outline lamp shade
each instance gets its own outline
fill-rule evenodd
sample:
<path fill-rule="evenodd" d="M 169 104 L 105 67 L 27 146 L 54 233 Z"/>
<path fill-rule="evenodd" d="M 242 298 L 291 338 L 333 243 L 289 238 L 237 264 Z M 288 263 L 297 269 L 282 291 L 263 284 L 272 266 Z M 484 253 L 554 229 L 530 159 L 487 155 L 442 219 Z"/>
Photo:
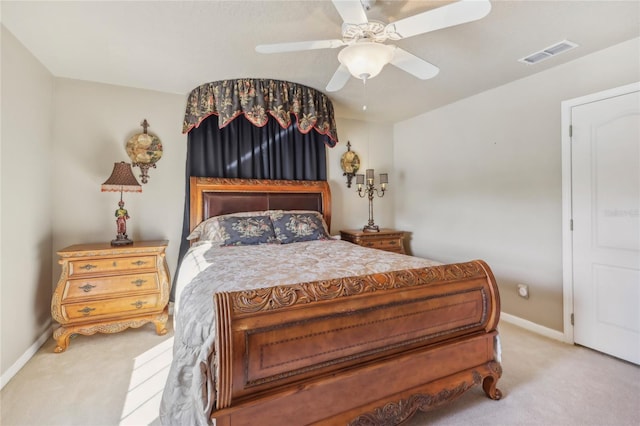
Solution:
<path fill-rule="evenodd" d="M 373 42 L 363 41 L 346 47 L 338 53 L 338 58 L 340 63 L 346 66 L 354 77 L 365 80 L 374 77 L 379 74 L 383 67 L 393 59 L 395 48 L 394 46 Z"/>
<path fill-rule="evenodd" d="M 120 162 L 115 164 L 112 172 L 108 179 L 101 185 L 101 192 L 142 192 L 142 188 L 135 177 L 132 171 L 130 163 Z"/>

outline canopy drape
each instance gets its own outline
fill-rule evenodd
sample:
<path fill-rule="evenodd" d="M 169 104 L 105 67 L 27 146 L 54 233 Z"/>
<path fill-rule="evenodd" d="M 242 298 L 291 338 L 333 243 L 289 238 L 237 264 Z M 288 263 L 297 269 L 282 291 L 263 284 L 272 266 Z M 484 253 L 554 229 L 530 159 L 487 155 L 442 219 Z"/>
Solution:
<path fill-rule="evenodd" d="M 219 128 L 223 128 L 239 116 L 242 115 L 255 126 L 261 127 L 267 124 L 270 115 L 285 129 L 292 125 L 292 113 L 300 133 L 306 134 L 313 130 L 326 137 L 324 143 L 333 148 L 338 140 L 332 102 L 325 94 L 306 86 L 286 81 L 266 79 L 235 79 L 206 83 L 192 90 L 188 98 L 183 127 L 183 133 L 187 133 L 201 124 L 203 120 L 212 115 L 217 115 Z"/>
<path fill-rule="evenodd" d="M 271 120 L 261 127 L 256 127 L 247 119 L 241 117 L 220 129 L 218 124 L 219 116 L 213 115 L 202 122 L 200 126 L 189 132 L 185 176 L 185 197 L 182 234 L 178 258 L 179 266 L 190 245 L 186 238 L 189 234 L 190 204 L 190 176 L 259 179 L 312 180 L 327 180 L 326 167 L 326 145 L 324 141 L 327 137 L 313 131 L 303 135 L 293 126 L 282 128 L 276 121 Z M 175 301 L 175 273 L 170 300 Z"/>

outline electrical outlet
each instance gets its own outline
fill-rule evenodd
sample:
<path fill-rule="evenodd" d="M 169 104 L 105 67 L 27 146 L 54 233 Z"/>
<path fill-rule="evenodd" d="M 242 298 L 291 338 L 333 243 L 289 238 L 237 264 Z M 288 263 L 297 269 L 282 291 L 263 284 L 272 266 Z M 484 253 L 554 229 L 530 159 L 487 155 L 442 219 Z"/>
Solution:
<path fill-rule="evenodd" d="M 517 291 L 519 296 L 523 298 L 528 299 L 529 297 L 529 289 L 528 285 L 524 284 L 518 284 L 517 287 Z"/>

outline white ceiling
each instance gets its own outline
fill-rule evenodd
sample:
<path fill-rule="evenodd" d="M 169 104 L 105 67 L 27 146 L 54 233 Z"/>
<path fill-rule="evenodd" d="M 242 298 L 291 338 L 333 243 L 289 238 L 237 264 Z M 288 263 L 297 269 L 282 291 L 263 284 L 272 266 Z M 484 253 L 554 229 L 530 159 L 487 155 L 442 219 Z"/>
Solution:
<path fill-rule="evenodd" d="M 337 49 L 331 49 L 267 55 L 256 53 L 254 47 L 259 44 L 340 38 L 342 20 L 330 1 L 252 0 L 240 1 L 13 1 L 1 0 L 0 18 L 4 26 L 13 34 L 56 76 L 183 94 L 204 83 L 233 78 L 270 78 L 297 82 L 323 91 L 338 66 Z M 352 77 L 342 90 L 329 94 L 339 117 L 395 122 L 552 67 L 640 35 L 640 1 L 502 1 L 493 1 L 490 15 L 478 21 L 428 33 L 392 43 L 438 66 L 441 72 L 432 80 L 420 80 L 390 65 L 365 85 Z M 378 0 L 368 13 L 369 19 L 390 22 L 449 3 L 449 1 L 398 0 L 390 1 Z M 525 65 L 516 60 L 565 39 L 578 43 L 579 47 L 535 65 Z M 361 111 L 366 102 L 367 112 Z"/>

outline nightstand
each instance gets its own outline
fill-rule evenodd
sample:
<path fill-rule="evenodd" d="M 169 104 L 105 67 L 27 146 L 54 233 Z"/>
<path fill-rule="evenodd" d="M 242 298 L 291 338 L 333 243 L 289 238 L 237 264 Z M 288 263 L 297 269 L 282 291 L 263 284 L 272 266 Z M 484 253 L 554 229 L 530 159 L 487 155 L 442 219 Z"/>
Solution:
<path fill-rule="evenodd" d="M 340 230 L 341 239 L 366 247 L 374 248 L 396 253 L 405 254 L 404 245 L 404 232 L 390 229 L 380 229 L 380 232 L 367 232 L 360 230 Z"/>
<path fill-rule="evenodd" d="M 62 325 L 52 334 L 57 343 L 54 352 L 59 353 L 65 351 L 69 344 L 69 339 L 73 334 L 92 335 L 96 333 L 116 333 L 131 327 L 136 328 L 153 321 L 158 335 L 167 334 L 168 305 L 170 282 L 165 253 L 168 241 L 139 241 L 127 246 L 112 246 L 108 243 L 82 244 L 70 246 L 58 251 L 62 272 L 52 299 L 51 308 L 52 318 Z"/>

